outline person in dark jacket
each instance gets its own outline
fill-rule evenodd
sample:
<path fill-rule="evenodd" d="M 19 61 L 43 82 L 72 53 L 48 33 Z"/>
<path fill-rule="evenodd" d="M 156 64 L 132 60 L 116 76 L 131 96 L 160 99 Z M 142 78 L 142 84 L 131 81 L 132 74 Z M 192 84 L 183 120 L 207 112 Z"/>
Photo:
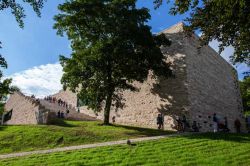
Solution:
<path fill-rule="evenodd" d="M 158 114 L 157 121 L 158 129 L 162 129 L 163 127 L 163 118 L 161 114 Z"/>
<path fill-rule="evenodd" d="M 187 123 L 186 116 L 184 114 L 182 117 L 182 127 L 183 133 L 185 131 L 187 127 Z"/>
<path fill-rule="evenodd" d="M 60 118 L 61 116 L 61 114 L 60 109 L 57 113 L 57 117 Z"/>
<path fill-rule="evenodd" d="M 227 117 L 224 117 L 224 127 L 223 131 L 225 132 L 229 132 L 230 131 L 228 127 L 228 124 Z"/>
<path fill-rule="evenodd" d="M 197 122 L 195 121 L 193 121 L 192 128 L 194 132 L 199 132 L 199 127 L 197 126 Z"/>
<path fill-rule="evenodd" d="M 240 133 L 240 130 L 241 124 L 239 120 L 240 119 L 236 119 L 234 123 L 235 129 L 236 127 L 236 132 L 239 133 Z"/>
<path fill-rule="evenodd" d="M 64 112 L 62 110 L 60 117 L 61 115 L 61 118 L 64 118 Z"/>
<path fill-rule="evenodd" d="M 214 132 L 215 134 L 218 130 L 218 119 L 216 113 L 214 113 L 213 116 L 213 126 Z"/>

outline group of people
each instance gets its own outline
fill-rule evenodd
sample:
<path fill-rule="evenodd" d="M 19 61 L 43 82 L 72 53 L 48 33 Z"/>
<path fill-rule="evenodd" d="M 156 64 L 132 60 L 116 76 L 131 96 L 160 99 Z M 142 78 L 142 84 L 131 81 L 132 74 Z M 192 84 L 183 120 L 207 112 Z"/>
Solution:
<path fill-rule="evenodd" d="M 177 122 L 177 130 L 180 131 L 184 131 L 182 132 L 186 131 L 187 128 L 191 128 L 190 127 L 189 123 L 188 123 L 185 115 L 183 115 L 181 119 L 179 116 L 176 120 Z M 158 130 L 159 129 L 163 129 L 164 119 L 162 114 L 158 114 L 157 119 Z M 199 130 L 199 125 L 197 125 L 196 121 L 193 121 L 192 128 L 193 131 L 198 132 Z"/>
<path fill-rule="evenodd" d="M 56 103 L 57 102 L 59 106 L 61 106 L 66 108 L 70 107 L 69 106 L 67 102 L 62 100 L 63 99 L 58 99 L 55 97 L 49 96 L 47 96 L 43 99 L 50 102 L 51 103 Z"/>
<path fill-rule="evenodd" d="M 60 99 L 57 100 L 59 101 L 57 101 L 59 106 L 65 107 L 68 108 L 68 106 L 67 102 L 64 101 Z"/>
<path fill-rule="evenodd" d="M 176 122 L 177 120 L 177 131 L 187 131 L 188 127 L 189 129 L 189 131 L 198 132 L 201 127 L 199 123 L 196 122 L 198 121 L 193 121 L 192 125 L 190 126 L 187 120 L 185 115 L 184 115 L 180 118 L 181 117 L 177 117 Z M 229 132 L 230 130 L 228 127 L 228 122 L 227 117 L 224 117 L 223 120 L 224 121 L 220 120 L 219 119 L 216 114 L 215 112 L 213 115 L 213 131 L 216 132 L 221 131 L 225 132 Z M 164 119 L 162 114 L 158 114 L 157 119 L 158 130 L 159 129 L 163 129 Z M 241 123 L 239 119 L 236 119 L 234 122 L 234 126 L 236 130 L 237 133 L 240 133 Z M 190 129 L 191 127 L 191 131 Z"/>
<path fill-rule="evenodd" d="M 57 97 L 47 96 L 43 99 L 50 102 L 51 103 L 56 103 L 56 98 Z"/>
<path fill-rule="evenodd" d="M 228 128 L 228 124 L 227 117 L 224 117 L 224 122 L 220 121 L 219 120 L 219 119 L 216 114 L 215 112 L 213 115 L 213 129 L 214 133 L 219 131 L 228 132 L 231 130 Z M 234 126 L 236 130 L 237 133 L 240 133 L 241 132 L 240 127 L 241 129 L 241 123 L 239 119 L 236 119 L 234 122 Z"/>
<path fill-rule="evenodd" d="M 65 118 L 65 114 L 64 111 L 60 111 L 60 109 L 57 113 L 57 117 L 60 118 Z M 67 108 L 66 113 L 66 115 L 69 114 L 69 110 Z"/>
<path fill-rule="evenodd" d="M 183 115 L 182 118 L 178 117 L 177 116 L 176 122 L 177 120 L 177 130 L 180 131 L 184 131 L 182 132 L 186 131 L 186 129 L 190 127 L 189 123 L 188 123 L 185 115 Z"/>

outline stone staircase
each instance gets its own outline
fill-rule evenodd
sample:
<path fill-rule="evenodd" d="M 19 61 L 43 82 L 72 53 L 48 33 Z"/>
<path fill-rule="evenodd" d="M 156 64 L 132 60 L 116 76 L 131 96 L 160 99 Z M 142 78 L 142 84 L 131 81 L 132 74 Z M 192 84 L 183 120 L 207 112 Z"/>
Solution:
<path fill-rule="evenodd" d="M 70 120 L 76 120 L 93 121 L 97 119 L 95 118 L 82 113 L 78 113 L 75 108 L 68 108 L 69 112 L 70 113 L 66 114 L 67 109 L 65 108 L 67 107 L 59 106 L 57 102 L 56 103 L 52 103 L 46 100 L 40 99 L 39 102 L 40 100 L 40 105 L 44 107 L 45 109 L 51 111 L 49 112 L 53 112 L 56 117 L 57 115 L 57 113 L 60 109 L 60 112 L 64 112 L 64 118 Z"/>

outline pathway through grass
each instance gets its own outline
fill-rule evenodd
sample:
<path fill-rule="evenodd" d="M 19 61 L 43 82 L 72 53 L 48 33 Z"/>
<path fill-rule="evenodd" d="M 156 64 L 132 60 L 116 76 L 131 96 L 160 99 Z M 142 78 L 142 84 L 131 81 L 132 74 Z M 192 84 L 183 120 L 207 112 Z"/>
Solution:
<path fill-rule="evenodd" d="M 145 129 L 136 127 L 120 126 L 101 126 L 100 123 L 102 122 L 90 122 L 68 121 L 60 121 L 53 125 L 36 125 L 4 126 L 0 126 L 0 154 L 13 153 L 13 152 L 28 151 L 43 149 L 48 149 L 58 147 L 77 145 L 111 141 L 124 139 L 140 137 L 162 135 L 170 133 L 171 132 L 151 129 Z"/>
<path fill-rule="evenodd" d="M 250 166 L 250 134 L 244 134 L 240 135 L 232 134 L 200 134 L 198 135 L 191 135 L 167 138 L 160 140 L 151 141 L 138 143 L 133 146 L 124 145 L 105 147 L 75 151 L 64 152 L 41 155 L 36 155 L 28 157 L 0 160 L 1 165 L 5 166 L 10 165 L 17 165 L 15 166 L 24 165 L 71 165 L 69 166 L 78 165 L 151 165 L 163 166 L 168 165 L 188 165 L 192 166 L 197 165 L 216 165 L 214 166 L 222 165 L 229 166 L 231 165 Z"/>

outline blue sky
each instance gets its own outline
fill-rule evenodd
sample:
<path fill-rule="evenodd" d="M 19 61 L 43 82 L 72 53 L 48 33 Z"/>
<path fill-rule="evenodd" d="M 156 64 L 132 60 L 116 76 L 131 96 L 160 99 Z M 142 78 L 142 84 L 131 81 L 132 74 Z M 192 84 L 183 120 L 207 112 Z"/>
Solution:
<path fill-rule="evenodd" d="M 13 78 L 13 84 L 19 86 L 25 93 L 29 94 L 33 93 L 39 96 L 41 96 L 57 92 L 61 87 L 60 82 L 60 78 L 62 74 L 61 67 L 58 63 L 58 59 L 59 55 L 70 55 L 71 50 L 70 47 L 70 43 L 66 37 L 61 37 L 56 35 L 56 30 L 53 29 L 54 22 L 53 18 L 58 12 L 57 8 L 58 4 L 63 3 L 63 0 L 48 0 L 45 4 L 42 10 L 42 17 L 38 18 L 31 8 L 30 6 L 25 6 L 25 14 L 28 16 L 24 19 L 25 25 L 24 29 L 20 29 L 14 17 L 9 10 L 1 11 L 0 16 L 1 23 L 0 30 L 0 40 L 2 43 L 2 49 L 0 49 L 0 53 L 5 57 L 8 63 L 8 69 L 4 71 L 4 74 Z M 152 32 L 156 33 L 176 23 L 184 20 L 188 15 L 169 16 L 168 12 L 169 8 L 166 4 L 154 11 L 152 0 L 139 0 L 137 4 L 138 7 L 146 7 L 150 9 L 151 19 L 148 23 L 152 28 Z M 242 75 L 240 73 L 247 69 L 243 64 L 237 68 L 241 79 Z M 224 56 L 232 53 L 234 49 L 230 48 L 224 52 Z M 211 45 L 216 49 L 218 43 L 212 41 Z"/>

